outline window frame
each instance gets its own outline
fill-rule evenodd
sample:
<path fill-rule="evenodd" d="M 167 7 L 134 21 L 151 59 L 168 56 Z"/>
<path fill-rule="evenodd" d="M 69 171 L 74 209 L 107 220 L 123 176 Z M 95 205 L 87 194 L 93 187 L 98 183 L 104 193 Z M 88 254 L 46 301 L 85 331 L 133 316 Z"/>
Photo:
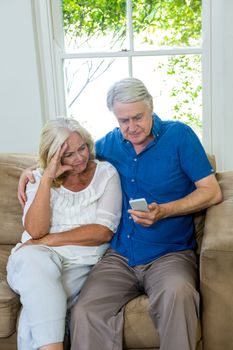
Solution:
<path fill-rule="evenodd" d="M 211 24 L 212 2 L 208 0 L 202 0 L 202 34 L 203 38 L 201 47 L 168 48 L 164 49 L 140 51 L 135 51 L 133 47 L 132 37 L 133 35 L 132 30 L 129 30 L 128 41 L 129 39 L 129 50 L 125 51 L 65 53 L 64 48 L 64 41 L 61 4 L 61 0 L 32 0 L 33 4 L 33 16 L 35 20 L 35 30 L 37 49 L 39 56 L 39 63 L 42 91 L 41 91 L 43 107 L 47 119 L 52 119 L 59 115 L 67 115 L 67 109 L 65 95 L 63 69 L 63 63 L 65 59 L 88 58 L 128 57 L 128 64 L 129 74 L 133 76 L 132 61 L 132 57 L 145 56 L 160 56 L 190 54 L 200 54 L 202 57 L 202 77 L 203 125 L 203 144 L 207 152 L 213 153 L 212 131 L 212 72 L 211 45 L 212 41 L 211 32 Z M 131 4 L 132 0 L 127 0 L 127 10 L 128 16 L 130 19 Z"/>

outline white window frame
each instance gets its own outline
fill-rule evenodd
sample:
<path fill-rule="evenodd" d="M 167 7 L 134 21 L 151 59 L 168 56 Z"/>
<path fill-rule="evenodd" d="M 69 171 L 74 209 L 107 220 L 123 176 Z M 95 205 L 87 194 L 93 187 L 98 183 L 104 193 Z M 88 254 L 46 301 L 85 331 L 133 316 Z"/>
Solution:
<path fill-rule="evenodd" d="M 59 115 L 66 115 L 66 109 L 63 72 L 63 63 L 62 54 L 64 50 L 63 40 L 62 17 L 60 6 L 61 5 L 59 0 L 32 0 L 32 16 L 35 26 L 34 30 L 36 50 L 38 54 L 38 66 L 42 89 L 41 93 L 42 109 L 45 114 L 45 120 L 53 119 Z"/>
<path fill-rule="evenodd" d="M 41 75 L 43 90 L 43 97 L 44 109 L 46 112 L 47 119 L 51 119 L 58 115 L 66 115 L 67 109 L 65 99 L 64 81 L 63 72 L 63 59 L 83 58 L 110 57 L 128 57 L 129 71 L 133 76 L 132 65 L 132 57 L 137 56 L 156 56 L 171 55 L 194 54 L 202 54 L 202 60 L 203 82 L 202 86 L 203 96 L 203 143 L 207 152 L 212 153 L 214 149 L 212 137 L 213 133 L 212 122 L 212 106 L 213 102 L 212 95 L 212 46 L 211 28 L 212 1 L 208 0 L 202 0 L 203 26 L 202 30 L 203 34 L 203 43 L 202 47 L 194 48 L 190 47 L 184 48 L 174 48 L 144 51 L 134 51 L 132 38 L 133 33 L 129 31 L 129 50 L 125 51 L 112 52 L 64 53 L 63 30 L 61 12 L 61 4 L 60 0 L 32 0 L 33 4 L 36 27 L 36 32 L 40 64 Z M 128 0 L 127 10 L 130 19 L 130 6 L 131 0 Z"/>

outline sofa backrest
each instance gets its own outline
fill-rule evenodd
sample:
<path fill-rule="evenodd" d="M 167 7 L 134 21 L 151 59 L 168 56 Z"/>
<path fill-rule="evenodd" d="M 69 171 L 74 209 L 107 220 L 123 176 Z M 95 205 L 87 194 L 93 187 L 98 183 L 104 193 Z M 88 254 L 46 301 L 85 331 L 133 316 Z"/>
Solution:
<path fill-rule="evenodd" d="M 21 174 L 24 169 L 36 163 L 36 156 L 23 154 L 0 154 L 0 244 L 13 245 L 20 241 L 23 230 L 22 221 L 22 209 L 20 205 L 17 197 L 17 193 L 18 181 Z"/>
<path fill-rule="evenodd" d="M 23 231 L 22 220 L 22 210 L 17 197 L 17 190 L 19 177 L 24 169 L 32 165 L 36 164 L 36 155 L 20 154 L 0 154 L 0 224 L 0 244 L 13 245 L 19 242 Z M 200 246 L 203 234 L 205 217 L 205 211 L 194 214 L 194 219 L 196 235 L 198 246 Z M 207 155 L 214 169 L 216 169 L 215 157 L 211 155 Z"/>

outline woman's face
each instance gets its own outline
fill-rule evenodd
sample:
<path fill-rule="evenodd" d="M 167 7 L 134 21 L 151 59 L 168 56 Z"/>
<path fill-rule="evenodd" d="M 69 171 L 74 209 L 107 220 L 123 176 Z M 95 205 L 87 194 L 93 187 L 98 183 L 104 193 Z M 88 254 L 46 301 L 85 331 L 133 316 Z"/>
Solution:
<path fill-rule="evenodd" d="M 71 165 L 73 169 L 69 172 L 69 173 L 74 175 L 82 173 L 87 167 L 87 166 L 89 159 L 89 150 L 87 144 L 79 134 L 75 132 L 72 132 L 66 141 L 67 147 L 67 148 L 64 153 L 61 160 L 63 165 Z"/>

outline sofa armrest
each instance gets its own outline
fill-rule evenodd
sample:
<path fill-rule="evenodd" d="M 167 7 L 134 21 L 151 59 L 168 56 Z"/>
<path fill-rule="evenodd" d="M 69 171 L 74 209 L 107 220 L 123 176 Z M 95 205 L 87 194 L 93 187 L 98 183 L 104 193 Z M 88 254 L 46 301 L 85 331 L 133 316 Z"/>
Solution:
<path fill-rule="evenodd" d="M 223 201 L 219 204 L 212 207 L 207 210 L 206 215 L 205 226 L 200 255 L 200 289 L 202 301 L 202 326 L 203 346 L 205 350 L 211 350 L 228 349 L 232 348 L 233 340 L 233 334 L 232 330 L 233 320 L 233 226 L 233 172 L 225 172 L 217 175 L 223 194 Z"/>

